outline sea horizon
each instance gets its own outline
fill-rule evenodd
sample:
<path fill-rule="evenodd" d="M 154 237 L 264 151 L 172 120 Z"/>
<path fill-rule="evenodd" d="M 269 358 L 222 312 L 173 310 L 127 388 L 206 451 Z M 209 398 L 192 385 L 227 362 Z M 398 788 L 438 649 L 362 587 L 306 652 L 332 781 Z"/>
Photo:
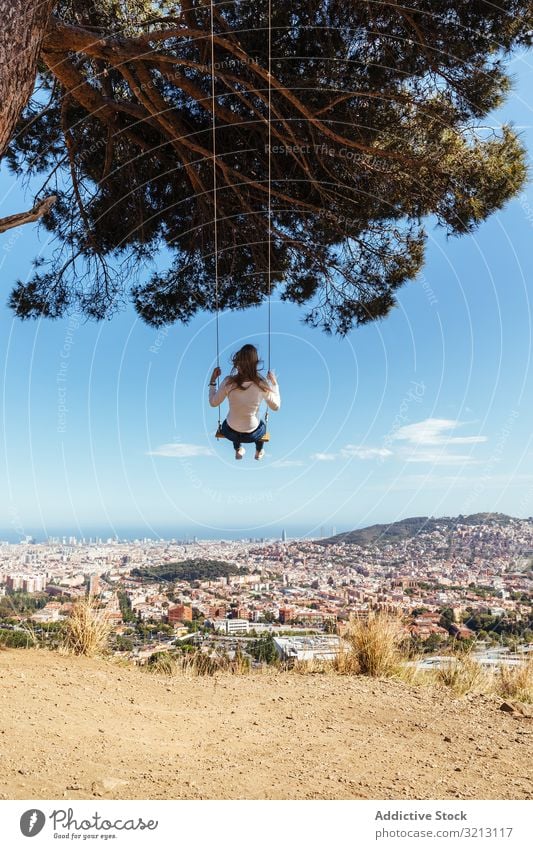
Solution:
<path fill-rule="evenodd" d="M 148 529 L 125 527 L 90 527 L 81 529 L 65 528 L 52 528 L 46 531 L 30 527 L 23 532 L 4 529 L 0 529 L 0 544 L 5 543 L 14 544 L 31 540 L 37 544 L 44 543 L 54 539 L 67 540 L 74 538 L 79 541 L 94 542 L 98 540 L 104 543 L 110 540 L 123 542 L 145 541 L 171 541 L 192 543 L 196 540 L 210 542 L 218 541 L 281 540 L 284 531 L 287 539 L 316 539 L 331 535 L 331 528 L 324 528 L 323 534 L 315 529 L 280 528 L 279 533 L 270 529 L 253 528 L 222 531 L 218 529 L 200 528 L 152 528 Z"/>
<path fill-rule="evenodd" d="M 321 524 L 274 526 L 252 526 L 244 528 L 231 528 L 224 530 L 207 526 L 186 526 L 182 527 L 163 525 L 157 527 L 148 524 L 144 527 L 125 525 L 98 525 L 51 527 L 46 529 L 37 526 L 0 528 L 0 544 L 8 543 L 12 544 L 31 540 L 37 543 L 45 543 L 52 539 L 67 540 L 74 538 L 79 541 L 115 541 L 132 542 L 136 540 L 189 542 L 200 541 L 268 541 L 286 539 L 298 540 L 305 539 L 321 539 L 370 527 L 379 524 L 386 526 L 418 517 L 414 515 L 409 515 L 369 522 L 361 520 L 349 524 L 335 525 L 325 522 Z M 521 521 L 532 521 L 532 516 L 518 516 L 500 511 L 487 511 L 479 510 L 466 513 L 446 514 L 426 517 L 433 519 L 447 519 L 470 515 L 506 515 L 510 518 Z"/>

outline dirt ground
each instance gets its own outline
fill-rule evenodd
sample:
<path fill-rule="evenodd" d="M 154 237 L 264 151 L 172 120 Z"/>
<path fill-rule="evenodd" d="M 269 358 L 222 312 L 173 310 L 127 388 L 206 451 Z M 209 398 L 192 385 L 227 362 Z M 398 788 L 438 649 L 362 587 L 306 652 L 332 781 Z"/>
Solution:
<path fill-rule="evenodd" d="M 434 798 L 515 799 L 533 798 L 533 720 L 502 713 L 499 699 L 483 696 L 454 699 L 448 691 L 414 687 L 398 682 L 315 674 L 304 676 L 288 672 L 234 677 L 196 678 L 155 676 L 108 661 L 70 657 L 40 650 L 1 650 L 0 655 L 0 799 L 86 799 L 90 798 L 145 799 L 430 799 Z"/>

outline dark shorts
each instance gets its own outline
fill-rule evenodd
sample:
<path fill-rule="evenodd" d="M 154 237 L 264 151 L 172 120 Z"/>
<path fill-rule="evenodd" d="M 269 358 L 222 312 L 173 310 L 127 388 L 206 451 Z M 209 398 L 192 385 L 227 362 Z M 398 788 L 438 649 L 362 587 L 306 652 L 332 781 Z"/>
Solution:
<path fill-rule="evenodd" d="M 266 424 L 262 419 L 259 425 L 254 431 L 246 433 L 242 433 L 234 430 L 228 425 L 227 420 L 224 420 L 221 426 L 222 432 L 227 439 L 233 442 L 235 449 L 239 447 L 241 443 L 255 443 L 257 448 L 260 449 L 263 444 L 262 439 L 266 433 Z"/>

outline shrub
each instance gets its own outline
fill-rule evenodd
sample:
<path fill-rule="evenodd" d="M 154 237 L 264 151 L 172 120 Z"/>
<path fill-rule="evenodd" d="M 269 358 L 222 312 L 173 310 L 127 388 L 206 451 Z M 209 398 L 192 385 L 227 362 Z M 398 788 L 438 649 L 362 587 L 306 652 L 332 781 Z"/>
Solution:
<path fill-rule="evenodd" d="M 161 651 L 151 655 L 145 667 L 148 672 L 160 674 L 171 675 L 175 674 L 177 667 L 176 659 L 169 652 Z"/>
<path fill-rule="evenodd" d="M 470 692 L 489 692 L 491 688 L 491 675 L 481 664 L 468 655 L 451 656 L 447 663 L 435 672 L 437 682 L 449 687 L 456 695 L 464 695 Z"/>
<path fill-rule="evenodd" d="M 355 652 L 352 647 L 347 647 L 342 643 L 332 663 L 333 670 L 339 674 L 344 675 L 352 675 L 361 673 L 358 659 Z"/>
<path fill-rule="evenodd" d="M 495 676 L 495 689 L 498 694 L 507 699 L 512 699 L 523 702 L 533 702 L 533 660 L 529 659 L 515 666 L 504 665 L 500 665 Z"/>
<path fill-rule="evenodd" d="M 77 601 L 74 605 L 70 616 L 65 625 L 62 643 L 62 648 L 77 655 L 95 656 L 102 653 L 106 650 L 111 629 L 111 624 L 106 612 L 99 608 L 97 603 L 91 596 Z"/>
<path fill-rule="evenodd" d="M 250 653 L 256 661 L 268 664 L 276 664 L 279 660 L 274 640 L 272 634 L 267 634 L 252 642 L 248 649 Z"/>
<path fill-rule="evenodd" d="M 28 648 L 36 646 L 38 643 L 34 630 L 31 626 L 24 626 L 16 630 L 4 629 L 0 629 L 0 645 L 11 648 Z"/>
<path fill-rule="evenodd" d="M 366 620 L 356 620 L 352 625 L 347 635 L 347 639 L 350 646 L 349 659 L 339 657 L 338 663 L 342 666 L 351 666 L 353 670 L 360 674 L 375 677 L 395 675 L 406 657 L 406 635 L 402 618 L 394 614 L 383 612 L 374 614 L 370 614 Z"/>

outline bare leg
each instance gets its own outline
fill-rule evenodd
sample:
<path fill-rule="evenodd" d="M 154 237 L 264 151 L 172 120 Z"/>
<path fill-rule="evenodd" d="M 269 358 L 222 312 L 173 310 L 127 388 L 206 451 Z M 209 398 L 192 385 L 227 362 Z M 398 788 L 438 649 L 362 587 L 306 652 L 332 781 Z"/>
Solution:
<path fill-rule="evenodd" d="M 235 450 L 235 459 L 238 460 L 242 459 L 245 453 L 245 449 L 242 445 L 242 444 L 236 441 L 233 443 Z"/>

